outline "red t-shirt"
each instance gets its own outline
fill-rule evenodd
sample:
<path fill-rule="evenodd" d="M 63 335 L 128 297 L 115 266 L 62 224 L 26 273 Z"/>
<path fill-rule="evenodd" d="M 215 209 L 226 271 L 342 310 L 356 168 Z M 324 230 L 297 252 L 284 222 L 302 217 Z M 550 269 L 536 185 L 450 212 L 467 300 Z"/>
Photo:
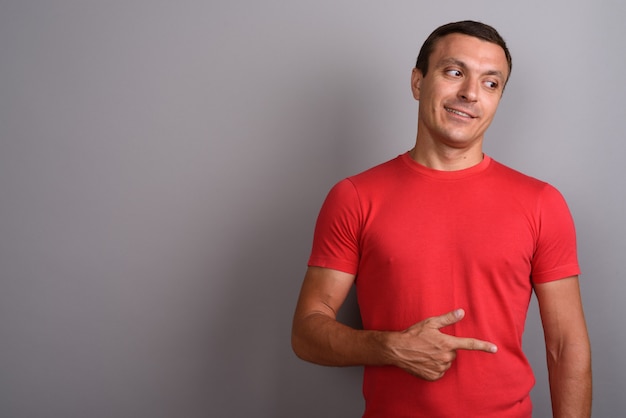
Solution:
<path fill-rule="evenodd" d="M 357 296 L 364 328 L 375 330 L 402 330 L 426 318 L 443 314 L 458 308 L 466 309 L 464 320 L 441 330 L 448 334 L 491 341 L 499 347 L 496 354 L 460 350 L 452 366 L 440 380 L 433 382 L 422 380 L 394 367 L 365 367 L 363 387 L 367 418 L 434 417 L 530 417 L 532 408 L 529 393 L 534 383 L 534 376 L 522 349 L 522 336 L 533 285 L 579 274 L 573 221 L 562 195 L 552 186 L 508 168 L 486 156 L 481 163 L 468 169 L 448 172 L 433 170 L 416 163 L 406 154 L 338 183 L 330 192 L 319 214 L 309 264 L 356 274 Z"/>

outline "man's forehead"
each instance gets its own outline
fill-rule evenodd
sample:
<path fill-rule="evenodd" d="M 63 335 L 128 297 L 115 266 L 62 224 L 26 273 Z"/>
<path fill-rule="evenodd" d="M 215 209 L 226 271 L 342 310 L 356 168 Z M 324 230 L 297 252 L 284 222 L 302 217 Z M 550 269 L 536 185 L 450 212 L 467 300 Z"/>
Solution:
<path fill-rule="evenodd" d="M 430 59 L 431 65 L 436 66 L 444 65 L 452 63 L 468 65 L 478 63 L 491 68 L 487 71 L 497 71 L 504 74 L 508 73 L 508 64 L 504 49 L 498 44 L 479 38 L 468 35 L 455 33 L 447 35 L 437 40 L 432 51 Z"/>

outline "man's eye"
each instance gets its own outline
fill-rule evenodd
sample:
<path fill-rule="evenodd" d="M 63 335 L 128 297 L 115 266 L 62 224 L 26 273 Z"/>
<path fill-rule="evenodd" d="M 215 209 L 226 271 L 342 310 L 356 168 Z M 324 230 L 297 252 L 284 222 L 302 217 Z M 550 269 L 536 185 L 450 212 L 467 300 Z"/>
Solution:
<path fill-rule="evenodd" d="M 498 83 L 494 81 L 486 81 L 485 84 L 488 88 L 493 89 L 497 89 L 498 85 Z"/>
<path fill-rule="evenodd" d="M 448 70 L 447 69 L 446 74 L 453 77 L 458 77 L 462 76 L 462 74 L 460 70 L 453 69 L 452 70 Z"/>

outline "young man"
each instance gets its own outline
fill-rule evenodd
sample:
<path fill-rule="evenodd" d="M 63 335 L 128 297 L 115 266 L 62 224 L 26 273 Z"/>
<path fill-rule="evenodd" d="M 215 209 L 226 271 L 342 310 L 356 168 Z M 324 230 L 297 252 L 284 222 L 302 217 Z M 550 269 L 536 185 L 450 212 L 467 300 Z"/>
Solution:
<path fill-rule="evenodd" d="M 535 379 L 522 349 L 522 335 L 531 293 L 537 294 L 545 336 L 554 417 L 590 417 L 591 393 L 590 347 L 580 298 L 574 225 L 566 204 L 556 188 L 503 166 L 482 153 L 483 136 L 494 116 L 511 70 L 511 58 L 503 38 L 491 27 L 474 21 L 450 23 L 435 30 L 424 43 L 411 78 L 412 92 L 419 105 L 416 147 L 392 160 L 338 183 L 330 192 L 320 212 L 315 231 L 313 249 L 293 321 L 292 344 L 297 355 L 307 361 L 330 366 L 365 365 L 363 391 L 366 403 L 364 417 L 392 418 L 397 417 L 531 417 L 532 407 L 529 395 Z M 356 330 L 338 322 L 335 315 L 355 282 L 364 330 Z"/>

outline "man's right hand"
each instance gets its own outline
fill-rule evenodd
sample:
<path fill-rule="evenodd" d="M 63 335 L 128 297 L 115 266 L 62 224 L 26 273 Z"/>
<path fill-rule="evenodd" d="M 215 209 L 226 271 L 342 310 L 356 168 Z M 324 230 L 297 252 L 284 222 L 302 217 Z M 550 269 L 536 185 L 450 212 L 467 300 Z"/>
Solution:
<path fill-rule="evenodd" d="M 404 331 L 390 334 L 388 342 L 392 357 L 391 363 L 413 375 L 429 381 L 439 380 L 451 366 L 456 357 L 456 350 L 475 350 L 493 353 L 497 352 L 497 346 L 493 343 L 472 338 L 457 337 L 442 333 L 440 329 L 458 322 L 462 320 L 465 315 L 464 309 L 457 309 L 443 315 L 429 318 L 415 324 Z"/>

